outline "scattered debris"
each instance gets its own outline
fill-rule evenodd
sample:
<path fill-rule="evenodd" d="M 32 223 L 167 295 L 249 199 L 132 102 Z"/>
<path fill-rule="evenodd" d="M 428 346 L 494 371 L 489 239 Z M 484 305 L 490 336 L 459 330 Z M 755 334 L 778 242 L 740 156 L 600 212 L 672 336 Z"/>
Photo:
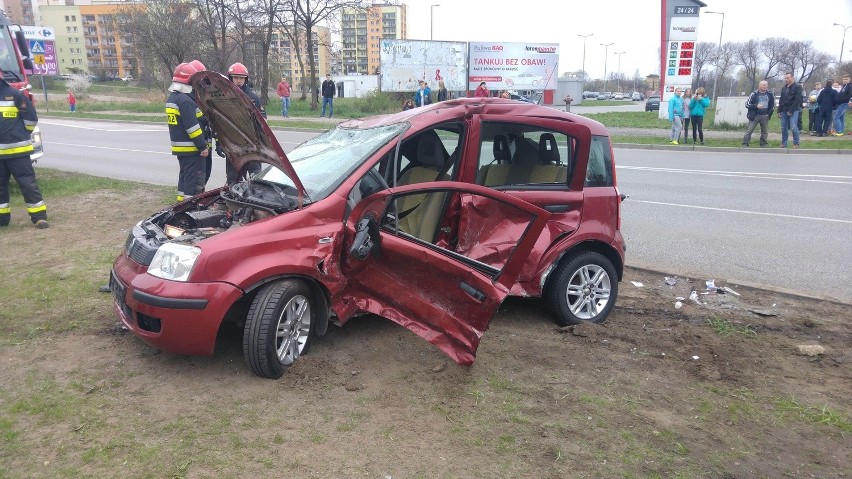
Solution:
<path fill-rule="evenodd" d="M 799 345 L 797 348 L 798 354 L 812 357 L 821 355 L 825 353 L 826 351 L 824 347 L 819 345 Z"/>
<path fill-rule="evenodd" d="M 697 304 L 702 305 L 701 301 L 698 298 L 698 294 L 696 290 L 693 290 L 690 294 L 689 299 L 696 303 Z"/>
<path fill-rule="evenodd" d="M 713 279 L 709 279 L 711 280 L 706 280 L 705 285 L 706 283 L 706 290 L 709 291 L 714 292 L 718 289 L 720 289 L 715 286 L 715 280 Z"/>
<path fill-rule="evenodd" d="M 665 277 L 665 284 L 672 286 L 676 285 L 678 281 L 678 279 L 675 275 L 674 277 Z"/>
<path fill-rule="evenodd" d="M 733 294 L 737 296 L 741 296 L 739 293 L 727 286 L 720 288 L 720 290 L 725 292 L 728 293 Z"/>
<path fill-rule="evenodd" d="M 632 284 L 636 287 L 643 287 L 644 285 L 643 283 L 636 281 L 631 281 Z"/>
<path fill-rule="evenodd" d="M 698 357 L 700 356 L 694 355 L 692 357 L 693 360 L 697 360 L 701 358 Z"/>
<path fill-rule="evenodd" d="M 442 362 L 444 363 L 439 364 L 434 367 L 433 367 L 431 371 L 434 373 L 438 373 L 444 371 L 447 365 L 446 362 Z"/>
<path fill-rule="evenodd" d="M 766 317 L 770 317 L 779 316 L 780 314 L 779 312 L 775 311 L 766 310 L 758 309 L 750 309 L 747 311 L 749 311 L 759 316 Z"/>
<path fill-rule="evenodd" d="M 685 301 L 686 298 L 685 298 L 681 296 L 679 296 L 675 297 L 675 300 L 678 301 Z"/>
<path fill-rule="evenodd" d="M 683 304 L 681 301 L 676 301 L 674 305 L 675 309 L 679 310 L 680 309 L 682 308 Z"/>

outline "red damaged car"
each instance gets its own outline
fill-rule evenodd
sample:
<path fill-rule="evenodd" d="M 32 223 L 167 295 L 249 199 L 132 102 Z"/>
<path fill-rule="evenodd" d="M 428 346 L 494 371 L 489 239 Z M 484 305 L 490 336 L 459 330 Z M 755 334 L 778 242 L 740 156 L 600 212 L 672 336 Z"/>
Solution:
<path fill-rule="evenodd" d="M 595 121 L 547 107 L 496 98 L 469 98 L 442 102 L 399 113 L 349 121 L 306 142 L 286 156 L 257 109 L 230 81 L 213 72 L 202 72 L 191 77 L 198 104 L 219 137 L 229 160 L 241 171 L 251 160 L 268 164 L 259 174 L 229 187 L 209 191 L 172 206 L 135 225 L 112 269 L 111 282 L 117 316 L 134 334 L 156 348 L 179 354 L 212 355 L 218 331 L 225 321 L 243 326 L 243 354 L 254 374 L 276 379 L 333 323 L 342 325 L 359 314 L 374 313 L 401 325 L 430 342 L 460 364 L 472 363 L 482 335 L 507 295 L 543 297 L 559 325 L 604 321 L 615 303 L 623 269 L 625 246 L 620 230 L 620 201 L 610 140 L 604 127 Z"/>

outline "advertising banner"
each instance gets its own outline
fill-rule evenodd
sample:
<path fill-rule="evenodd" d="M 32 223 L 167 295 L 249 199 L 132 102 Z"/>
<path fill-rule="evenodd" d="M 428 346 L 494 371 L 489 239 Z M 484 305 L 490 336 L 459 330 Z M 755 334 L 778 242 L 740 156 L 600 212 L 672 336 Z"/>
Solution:
<path fill-rule="evenodd" d="M 491 42 L 470 42 L 469 47 L 469 55 L 470 73 L 467 90 L 475 90 L 483 80 L 490 90 L 551 90 L 556 89 L 559 45 L 554 43 L 513 43 Z"/>
<path fill-rule="evenodd" d="M 467 86 L 467 43 L 463 42 L 388 39 L 381 41 L 380 55 L 381 71 L 381 91 L 412 92 L 418 89 L 419 81 L 424 79 L 433 91 L 437 89 L 439 80 L 443 80 L 448 91 L 464 91 Z"/>
<path fill-rule="evenodd" d="M 58 75 L 55 41 L 55 35 L 53 27 L 29 26 L 21 27 L 28 44 L 34 67 L 33 71 L 27 73 L 38 75 Z"/>

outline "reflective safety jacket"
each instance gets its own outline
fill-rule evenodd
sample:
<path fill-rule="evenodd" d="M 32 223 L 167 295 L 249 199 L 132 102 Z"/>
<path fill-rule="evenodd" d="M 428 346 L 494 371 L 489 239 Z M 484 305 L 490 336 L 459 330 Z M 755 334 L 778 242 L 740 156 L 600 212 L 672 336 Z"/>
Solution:
<path fill-rule="evenodd" d="M 190 95 L 182 92 L 172 91 L 167 99 L 165 109 L 170 136 L 172 154 L 179 156 L 193 156 L 208 148 L 206 136 L 199 120 L 203 115 Z"/>
<path fill-rule="evenodd" d="M 12 157 L 29 156 L 34 150 L 31 138 L 31 133 L 35 127 L 38 120 L 35 109 L 31 101 L 18 90 L 0 79 L 0 112 L 2 116 L 0 120 L 0 159 Z"/>

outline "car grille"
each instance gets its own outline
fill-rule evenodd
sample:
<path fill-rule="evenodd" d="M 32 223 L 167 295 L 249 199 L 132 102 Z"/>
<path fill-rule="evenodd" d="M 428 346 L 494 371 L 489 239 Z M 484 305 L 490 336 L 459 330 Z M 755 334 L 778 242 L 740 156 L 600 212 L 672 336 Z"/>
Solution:
<path fill-rule="evenodd" d="M 141 229 L 134 227 L 128 236 L 125 246 L 126 251 L 129 257 L 134 261 L 142 265 L 149 266 L 155 254 L 159 247 L 159 243 L 154 239 L 147 239 Z"/>

